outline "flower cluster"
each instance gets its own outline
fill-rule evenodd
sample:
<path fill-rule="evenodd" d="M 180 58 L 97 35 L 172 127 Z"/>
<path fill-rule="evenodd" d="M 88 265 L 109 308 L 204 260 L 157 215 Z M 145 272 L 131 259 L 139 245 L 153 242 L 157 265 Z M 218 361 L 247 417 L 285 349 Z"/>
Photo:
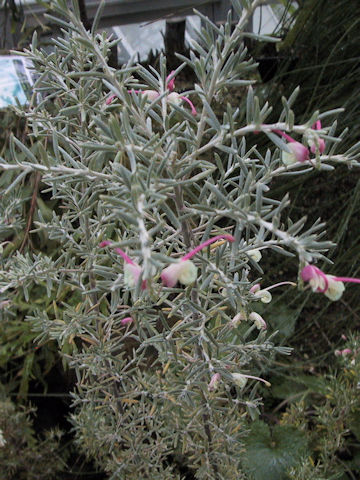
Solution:
<path fill-rule="evenodd" d="M 172 71 L 166 79 L 166 86 L 168 93 L 166 97 L 166 103 L 178 105 L 184 100 L 190 106 L 192 115 L 197 116 L 197 111 L 195 107 L 191 101 L 186 97 L 181 95 L 174 91 L 175 87 L 175 82 L 174 71 Z M 153 90 L 129 90 L 129 93 L 142 94 L 151 102 L 155 100 L 160 96 L 160 92 Z M 116 95 L 112 95 L 107 98 L 106 103 L 108 105 L 112 102 Z"/>
<path fill-rule="evenodd" d="M 163 270 L 160 276 L 163 286 L 172 288 L 175 287 L 178 282 L 186 286 L 195 283 L 197 276 L 197 267 L 191 260 L 194 256 L 204 248 L 219 240 L 223 240 L 231 242 L 234 242 L 234 237 L 230 235 L 222 234 L 211 238 L 202 243 L 185 255 L 164 269 Z M 130 287 L 136 286 L 143 273 L 142 268 L 136 263 L 122 250 L 116 247 L 114 250 L 125 260 L 124 275 L 124 280 L 126 285 Z M 111 241 L 104 241 L 99 244 L 101 248 L 112 245 Z M 142 280 L 141 287 L 144 291 L 147 287 L 146 280 Z"/>

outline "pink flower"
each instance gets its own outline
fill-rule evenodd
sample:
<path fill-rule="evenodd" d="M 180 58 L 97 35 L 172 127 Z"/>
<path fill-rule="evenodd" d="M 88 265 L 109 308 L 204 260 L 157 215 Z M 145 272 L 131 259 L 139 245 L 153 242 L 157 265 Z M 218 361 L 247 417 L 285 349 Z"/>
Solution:
<path fill-rule="evenodd" d="M 118 248 L 114 248 L 115 252 L 119 254 L 123 258 L 125 262 L 124 271 L 124 280 L 125 284 L 131 288 L 136 286 L 140 277 L 142 273 L 141 267 L 137 264 L 129 257 L 127 255 L 122 249 Z M 104 241 L 99 244 L 100 249 L 105 247 L 113 245 L 111 241 Z M 147 286 L 146 284 L 146 280 L 142 280 L 141 289 L 145 290 Z"/>
<path fill-rule="evenodd" d="M 159 93 L 157 91 L 153 90 L 146 90 L 142 91 L 135 91 L 135 93 L 140 93 L 145 96 L 146 96 L 149 101 L 151 102 L 155 100 L 155 99 L 159 97 Z"/>
<path fill-rule="evenodd" d="M 335 276 L 326 274 L 320 269 L 313 265 L 307 265 L 302 269 L 301 274 L 302 280 L 309 283 L 311 287 L 314 292 L 324 293 L 329 299 L 335 301 L 341 298 L 343 292 L 345 288 L 343 283 L 360 283 L 360 279 L 356 278 L 344 277 Z"/>
<path fill-rule="evenodd" d="M 221 377 L 219 373 L 215 373 L 211 378 L 209 383 L 208 385 L 208 389 L 209 391 L 213 391 L 216 390 L 220 381 Z"/>
<path fill-rule="evenodd" d="M 272 300 L 272 296 L 269 290 L 271 290 L 280 286 L 287 285 L 297 286 L 296 285 L 296 283 L 287 281 L 283 281 L 272 285 L 266 288 L 262 289 L 260 284 L 256 284 L 251 287 L 249 291 L 257 298 L 261 300 L 264 303 L 270 303 Z"/>
<path fill-rule="evenodd" d="M 171 92 L 167 97 L 167 102 L 170 103 L 177 105 L 178 105 L 183 101 L 187 102 L 189 105 L 190 106 L 192 115 L 196 116 L 197 115 L 197 111 L 195 107 L 191 101 L 186 97 L 179 94 L 175 92 Z"/>
<path fill-rule="evenodd" d="M 106 105 L 112 104 L 111 103 L 116 97 L 116 95 L 112 95 L 107 98 L 105 104 L 106 102 Z"/>
<path fill-rule="evenodd" d="M 292 151 L 292 153 L 284 152 L 283 151 L 282 159 L 284 164 L 288 165 L 292 163 L 298 162 L 303 163 L 308 160 L 309 160 L 309 152 L 307 148 L 299 142 L 292 142 L 294 143 L 289 143 L 288 146 Z"/>
<path fill-rule="evenodd" d="M 252 379 L 260 381 L 264 383 L 267 387 L 271 387 L 271 383 L 259 377 L 245 374 L 237 373 L 232 373 L 231 375 L 234 383 L 241 388 L 245 388 L 247 381 L 247 379 Z"/>
<path fill-rule="evenodd" d="M 317 139 L 311 143 L 310 149 L 313 154 L 315 154 L 318 147 L 318 149 L 319 153 L 322 154 L 325 150 L 325 141 L 321 138 L 319 138 Z"/>
<path fill-rule="evenodd" d="M 247 315 L 245 311 L 243 310 L 242 310 L 236 314 L 230 322 L 230 326 L 233 327 L 238 327 L 242 321 L 247 320 Z"/>
<path fill-rule="evenodd" d="M 353 353 L 351 349 L 347 348 L 346 348 L 342 350 L 335 350 L 335 352 L 334 352 L 336 356 L 344 356 L 349 355 Z"/>
<path fill-rule="evenodd" d="M 176 285 L 178 281 L 184 285 L 189 285 L 195 282 L 197 277 L 197 268 L 193 262 L 189 260 L 183 261 L 181 258 L 180 261 L 172 264 L 167 267 L 162 271 L 161 275 L 161 279 L 164 286 L 172 288 Z"/>
<path fill-rule="evenodd" d="M 285 165 L 289 165 L 293 164 L 297 162 L 303 163 L 309 159 L 309 151 L 304 145 L 299 142 L 295 141 L 292 137 L 285 133 L 280 130 L 273 130 L 273 131 L 284 138 L 290 142 L 286 145 L 290 148 L 291 152 L 282 151 L 282 160 Z"/>
<path fill-rule="evenodd" d="M 219 240 L 224 239 L 231 242 L 234 242 L 234 237 L 230 235 L 218 235 L 204 242 L 185 255 L 177 262 L 170 265 L 163 270 L 161 274 L 161 279 L 164 286 L 172 288 L 179 282 L 185 285 L 189 285 L 195 282 L 197 275 L 197 268 L 194 263 L 190 259 L 197 253 L 207 246 Z"/>
<path fill-rule="evenodd" d="M 131 324 L 133 321 L 132 317 L 127 317 L 123 318 L 120 322 L 121 325 L 124 326 Z"/>
<path fill-rule="evenodd" d="M 139 278 L 140 277 L 142 273 L 142 269 L 141 268 L 138 264 L 134 263 L 130 264 L 131 263 L 126 263 L 124 267 L 124 281 L 127 286 L 131 288 L 135 287 L 137 285 Z M 141 289 L 144 290 L 146 289 L 146 280 L 143 280 L 141 285 Z"/>

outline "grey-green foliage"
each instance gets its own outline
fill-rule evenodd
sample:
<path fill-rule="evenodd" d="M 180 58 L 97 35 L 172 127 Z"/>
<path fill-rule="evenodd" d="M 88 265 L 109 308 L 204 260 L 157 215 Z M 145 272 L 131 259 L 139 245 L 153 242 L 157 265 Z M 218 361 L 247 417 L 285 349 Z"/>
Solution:
<path fill-rule="evenodd" d="M 336 122 L 319 132 L 327 144 L 327 153 L 309 162 L 283 166 L 280 151 L 290 149 L 272 130 L 292 131 L 294 135 L 309 135 L 313 122 L 338 112 L 315 113 L 305 124 L 297 125 L 291 106 L 295 102 L 296 92 L 286 101 L 279 122 L 268 126 L 264 123 L 272 107 L 260 104 L 250 85 L 243 106 L 224 105 L 222 119 L 214 113 L 214 104 L 220 102 L 228 89 L 253 83 L 249 74 L 255 67 L 242 43 L 247 20 L 260 1 L 234 2 L 241 18 L 233 31 L 230 18 L 221 28 L 206 20 L 188 59 L 182 57 L 177 73 L 188 63 L 196 78 L 194 89 L 186 93 L 195 103 L 199 113 L 192 117 L 186 104 L 167 103 L 166 59 L 162 56 L 159 71 L 130 63 L 115 71 L 106 63 L 113 41 L 104 35 L 85 31 L 74 4 L 70 9 L 64 0 L 52 3 L 64 36 L 55 40 L 52 53 L 37 49 L 36 37 L 26 54 L 33 62 L 39 76 L 35 86 L 37 95 L 26 114 L 32 133 L 32 144 L 27 146 L 14 137 L 11 142 L 12 157 L 1 159 L 0 169 L 25 174 L 41 172 L 42 189 L 59 202 L 50 222 L 40 211 L 36 227 L 59 245 L 51 257 L 41 253 L 18 253 L 4 260 L 0 277 L 1 300 L 10 300 L 22 288 L 26 299 L 32 285 L 45 285 L 53 306 L 39 312 L 33 297 L 33 312 L 28 318 L 41 343 L 50 339 L 70 346 L 66 359 L 77 375 L 77 389 L 74 395 L 75 412 L 72 417 L 79 446 L 115 479 L 181 478 L 178 466 L 192 470 L 198 479 L 241 479 L 241 459 L 248 418 L 256 418 L 261 401 L 258 380 L 236 385 L 232 373 L 265 376 L 269 362 L 277 353 L 288 354 L 290 350 L 276 345 L 276 336 L 259 329 L 246 318 L 260 300 L 248 291 L 262 273 L 261 264 L 248 253 L 256 248 L 269 255 L 291 255 L 299 265 L 321 258 L 331 243 L 323 240 L 323 225 L 319 222 L 304 230 L 305 218 L 293 224 L 285 212 L 291 199 L 273 200 L 269 192 L 274 178 L 300 174 L 316 168 L 330 170 L 332 162 L 357 166 L 359 145 L 342 155 L 335 151 L 341 143 L 335 132 Z M 220 243 L 195 255 L 198 277 L 194 285 L 165 288 L 159 282 L 161 270 L 192 248 L 216 234 L 232 233 L 236 241 Z M 142 276 L 134 288 L 124 283 L 123 260 L 110 249 L 99 249 L 99 242 L 110 238 L 142 267 Z M 268 136 L 275 143 L 273 150 L 257 151 L 255 134 Z M 134 90 L 150 89 L 161 93 L 153 102 Z M 221 375 L 216 389 L 207 387 L 215 372 Z M 231 321 L 239 312 L 244 320 L 239 327 Z M 130 315 L 134 321 L 125 328 L 120 321 Z M 109 92 L 117 97 L 107 105 Z M 141 280 L 147 280 L 147 289 L 141 290 Z"/>

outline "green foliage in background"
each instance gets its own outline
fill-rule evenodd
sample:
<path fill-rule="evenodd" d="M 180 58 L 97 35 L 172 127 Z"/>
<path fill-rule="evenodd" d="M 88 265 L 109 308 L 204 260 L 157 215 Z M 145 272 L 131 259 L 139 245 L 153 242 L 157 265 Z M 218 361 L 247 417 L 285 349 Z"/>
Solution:
<path fill-rule="evenodd" d="M 305 376 L 304 388 L 291 398 L 287 395 L 284 401 L 289 405 L 281 420 L 281 425 L 291 425 L 307 436 L 312 452 L 303 464 L 298 465 L 289 471 L 291 480 L 299 480 L 303 478 L 316 479 L 352 479 L 357 478 L 360 472 L 360 444 L 359 427 L 360 411 L 359 388 L 359 339 L 353 336 L 343 344 L 342 354 L 337 350 L 338 360 L 335 365 L 338 369 L 321 377 L 307 374 L 308 383 Z"/>
<path fill-rule="evenodd" d="M 307 448 L 306 434 L 291 426 L 276 425 L 271 428 L 263 421 L 257 420 L 251 426 L 250 431 L 245 443 L 246 449 L 246 458 L 244 462 L 245 470 L 250 476 L 256 480 L 264 480 L 277 479 L 281 480 L 287 478 L 287 471 L 293 466 L 298 464 L 309 455 Z"/>
<path fill-rule="evenodd" d="M 35 480 L 39 479 L 50 480 L 56 478 L 55 476 L 64 466 L 63 462 L 59 455 L 59 450 L 61 434 L 57 431 L 49 431 L 41 438 L 35 434 L 29 414 L 34 414 L 34 409 L 29 409 L 17 408 L 11 401 L 5 398 L 1 398 L 0 403 L 0 466 L 1 478 L 4 480 Z"/>

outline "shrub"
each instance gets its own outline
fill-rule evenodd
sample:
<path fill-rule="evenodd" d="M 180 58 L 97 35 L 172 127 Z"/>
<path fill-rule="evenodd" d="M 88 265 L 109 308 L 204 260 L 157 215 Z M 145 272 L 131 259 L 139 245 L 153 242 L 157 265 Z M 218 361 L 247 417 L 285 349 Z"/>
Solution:
<path fill-rule="evenodd" d="M 260 104 L 252 89 L 254 65 L 243 43 L 247 21 L 261 1 L 232 2 L 239 19 L 233 29 L 231 14 L 221 28 L 203 18 L 204 25 L 193 44 L 189 59 L 179 55 L 182 64 L 173 72 L 167 72 L 165 56 L 160 59 L 159 71 L 130 63 L 115 71 L 107 61 L 114 40 L 96 32 L 96 20 L 90 32 L 84 29 L 75 3 L 70 9 L 64 0 L 59 0 L 51 6 L 61 18 L 54 20 L 64 28 L 64 37 L 54 40 L 54 51 L 49 53 L 37 47 L 36 35 L 27 53 L 38 73 L 35 90 L 40 95 L 24 113 L 31 131 L 30 146 L 12 136 L 8 157 L 1 160 L 0 168 L 15 175 L 8 189 L 16 198 L 28 177 L 38 176 L 41 196 L 51 196 L 53 213 L 39 206 L 35 233 L 56 244 L 56 248 L 37 245 L 23 253 L 9 247 L 0 277 L 1 298 L 16 309 L 19 293 L 30 307 L 26 317 L 39 345 L 55 340 L 64 359 L 77 376 L 72 420 L 80 448 L 113 478 L 181 478 L 190 472 L 198 479 L 238 479 L 254 473 L 251 442 L 245 440 L 251 419 L 258 419 L 262 389 L 271 386 L 265 378 L 276 354 L 290 354 L 290 349 L 280 345 L 259 313 L 259 304 L 271 301 L 272 288 L 293 288 L 296 278 L 279 278 L 275 285 L 260 285 L 262 256 L 291 256 L 304 281 L 309 281 L 313 289 L 335 298 L 333 282 L 323 272 L 306 267 L 323 258 L 331 242 L 322 240 L 324 226 L 319 220 L 308 227 L 305 217 L 294 224 L 288 216 L 289 195 L 278 201 L 271 197 L 272 180 L 315 170 L 333 170 L 332 164 L 358 165 L 359 145 L 339 154 L 342 136 L 336 137 L 336 122 L 328 122 L 338 111 L 314 112 L 305 123 L 297 125 L 293 108 L 298 91 L 283 101 L 283 109 L 277 122 L 265 124 L 272 107 Z M 283 475 L 306 455 L 306 441 L 298 434 L 299 451 L 277 452 L 272 475 Z M 186 64 L 197 77 L 192 91 L 176 93 L 174 78 Z M 240 106 L 223 105 L 223 115 L 214 114 L 225 96 L 239 88 L 248 93 Z M 46 291 L 50 302 L 39 309 L 34 292 L 40 287 Z M 268 136 L 270 148 L 258 150 L 255 139 Z M 266 425 L 258 422 L 251 427 L 259 430 L 263 438 L 269 438 Z M 294 431 L 289 426 L 277 429 L 277 436 Z"/>

